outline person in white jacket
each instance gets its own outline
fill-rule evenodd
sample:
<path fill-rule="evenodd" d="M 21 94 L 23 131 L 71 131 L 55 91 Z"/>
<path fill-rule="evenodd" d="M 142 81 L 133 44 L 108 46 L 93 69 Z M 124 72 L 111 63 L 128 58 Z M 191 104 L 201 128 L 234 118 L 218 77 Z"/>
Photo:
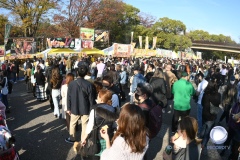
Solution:
<path fill-rule="evenodd" d="M 61 89 L 62 105 L 62 118 L 65 119 L 66 119 L 67 129 L 69 132 L 70 116 L 67 112 L 67 98 L 68 84 L 72 81 L 74 80 L 74 75 L 72 73 L 68 73 L 66 76 L 65 84 L 63 85 L 62 85 Z"/>

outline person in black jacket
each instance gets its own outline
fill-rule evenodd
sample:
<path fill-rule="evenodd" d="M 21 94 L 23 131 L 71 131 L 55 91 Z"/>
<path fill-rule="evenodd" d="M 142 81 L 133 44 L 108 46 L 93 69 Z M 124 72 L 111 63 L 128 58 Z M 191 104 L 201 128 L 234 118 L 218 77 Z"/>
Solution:
<path fill-rule="evenodd" d="M 81 135 L 81 139 L 82 141 L 85 136 L 85 135 L 87 123 L 89 116 L 90 110 L 96 102 L 95 103 L 96 95 L 96 90 L 93 84 L 83 78 L 87 75 L 88 70 L 87 66 L 81 64 L 78 68 L 78 76 L 77 80 L 73 81 L 68 85 L 67 100 L 67 113 L 71 115 L 70 125 L 70 129 L 69 134 L 70 132 L 70 137 L 65 139 L 66 142 L 70 143 L 74 143 L 76 140 L 76 134 L 75 127 L 79 119 L 81 119 L 82 128 Z"/>
<path fill-rule="evenodd" d="M 54 68 L 53 61 L 51 60 L 49 60 L 48 64 L 50 65 L 46 68 L 45 72 L 46 82 L 47 82 L 46 93 L 47 94 L 51 109 L 53 110 L 54 108 L 54 106 L 52 98 L 52 89 L 50 83 L 50 81 L 52 77 L 52 72 L 53 66 Z"/>
<path fill-rule="evenodd" d="M 151 85 L 153 89 L 153 93 L 152 96 L 151 96 L 155 103 L 155 104 L 159 104 L 163 108 L 167 106 L 167 102 L 166 93 L 167 92 L 166 85 L 166 81 L 164 79 L 164 74 L 162 69 L 161 68 L 157 68 L 154 73 L 154 74 L 150 80 L 150 82 L 149 82 Z"/>

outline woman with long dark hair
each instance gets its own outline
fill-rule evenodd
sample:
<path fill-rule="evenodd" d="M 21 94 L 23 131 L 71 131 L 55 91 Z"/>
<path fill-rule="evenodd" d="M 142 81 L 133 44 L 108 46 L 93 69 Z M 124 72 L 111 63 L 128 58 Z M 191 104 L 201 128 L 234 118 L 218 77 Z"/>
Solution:
<path fill-rule="evenodd" d="M 45 88 L 45 77 L 40 66 L 37 66 L 37 71 L 34 75 L 34 77 L 36 80 L 36 92 L 37 100 L 42 101 L 46 100 L 47 98 Z"/>
<path fill-rule="evenodd" d="M 221 101 L 221 96 L 219 92 L 218 94 L 218 88 L 217 84 L 214 79 L 209 81 L 207 86 L 204 92 L 202 100 L 203 111 L 202 112 L 202 120 L 203 124 L 202 128 L 201 135 L 203 139 L 202 146 L 205 147 L 206 147 L 207 143 L 208 142 L 211 129 L 214 127 L 215 121 L 217 117 L 217 113 L 214 113 L 212 109 L 214 106 L 217 107 L 218 107 Z"/>
<path fill-rule="evenodd" d="M 165 108 L 167 105 L 167 99 L 166 94 L 167 90 L 166 86 L 166 82 L 164 78 L 164 74 L 162 69 L 160 68 L 156 68 L 155 72 L 154 73 L 154 74 L 150 80 L 150 82 L 149 82 L 151 85 L 153 89 L 152 99 L 154 100 L 155 104 L 159 104 L 161 107 Z"/>
<path fill-rule="evenodd" d="M 59 101 L 60 103 L 60 90 L 63 78 L 62 77 L 60 74 L 60 71 L 58 67 L 54 67 L 56 68 L 53 68 L 52 73 L 52 77 L 50 81 L 50 85 L 52 89 L 52 96 L 54 107 L 54 115 L 56 118 L 60 118 Z"/>
<path fill-rule="evenodd" d="M 100 130 L 101 135 L 106 141 L 106 148 L 103 152 L 100 159 L 104 160 L 108 159 L 115 160 L 129 160 L 131 159 L 142 160 L 146 151 L 148 147 L 148 142 L 147 131 L 145 123 L 145 117 L 143 112 L 139 106 L 132 104 L 125 104 L 122 108 L 119 118 L 117 121 L 117 126 L 118 124 L 117 130 L 114 135 L 111 142 L 107 130 L 103 129 Z"/>

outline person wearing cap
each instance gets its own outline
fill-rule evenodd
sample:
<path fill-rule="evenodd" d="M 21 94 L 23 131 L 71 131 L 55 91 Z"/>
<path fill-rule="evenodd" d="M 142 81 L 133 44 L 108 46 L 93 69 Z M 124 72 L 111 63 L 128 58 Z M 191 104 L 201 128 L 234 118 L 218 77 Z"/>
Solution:
<path fill-rule="evenodd" d="M 188 116 L 190 112 L 191 106 L 190 104 L 191 98 L 195 93 L 195 90 L 193 86 L 188 80 L 189 80 L 189 76 L 186 71 L 181 73 L 182 77 L 182 78 L 177 81 L 173 84 L 172 92 L 174 96 L 174 100 L 173 98 L 174 104 L 174 112 L 172 120 L 172 131 L 174 134 L 177 130 L 178 121 L 180 117 L 182 118 Z"/>
<path fill-rule="evenodd" d="M 133 95 L 137 88 L 138 83 L 142 83 L 146 82 L 145 78 L 144 77 L 140 72 L 140 66 L 136 65 L 133 67 L 133 69 L 134 73 L 130 89 L 130 97 L 131 95 L 130 100 L 130 102 L 133 103 L 133 97 L 134 99 Z"/>
<path fill-rule="evenodd" d="M 232 105 L 237 102 L 237 94 L 238 96 L 237 84 L 235 82 L 235 78 L 233 74 L 230 78 L 230 83 L 227 84 L 227 88 L 226 89 L 223 93 L 223 99 L 222 106 L 224 107 L 224 111 L 220 118 L 219 122 L 221 122 L 225 117 L 226 123 L 228 123 L 229 117 L 229 112 L 231 108 Z"/>
<path fill-rule="evenodd" d="M 87 75 L 88 70 L 87 66 L 83 65 L 79 65 L 81 66 L 78 66 L 78 76 L 77 80 L 73 81 L 72 81 L 68 84 L 67 99 L 67 112 L 71 117 L 70 121 L 70 125 L 69 127 L 70 129 L 69 134 L 70 132 L 70 137 L 64 140 L 68 143 L 74 143 L 76 140 L 76 133 L 75 128 L 77 123 L 80 118 L 81 120 L 82 126 L 81 137 L 81 141 L 85 136 L 85 132 L 87 124 L 90 111 L 90 110 L 96 102 L 95 103 L 96 95 L 96 90 L 93 84 L 83 78 Z"/>

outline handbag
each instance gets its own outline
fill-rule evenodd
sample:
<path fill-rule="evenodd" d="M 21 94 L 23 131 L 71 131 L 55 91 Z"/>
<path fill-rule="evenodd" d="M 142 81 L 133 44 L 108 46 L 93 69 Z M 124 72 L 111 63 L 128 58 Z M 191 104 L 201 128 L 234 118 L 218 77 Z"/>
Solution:
<path fill-rule="evenodd" d="M 219 110 L 219 107 L 214 106 L 210 101 L 210 113 L 213 114 L 218 114 Z"/>
<path fill-rule="evenodd" d="M 88 135 L 86 139 L 86 143 L 85 145 L 80 147 L 80 149 L 78 153 L 84 157 L 89 156 L 93 156 L 101 151 L 101 146 L 100 141 L 98 137 L 98 128 L 102 125 L 105 120 L 102 121 L 100 125 L 96 126 L 95 114 L 96 114 L 94 110 L 94 126 L 92 130 Z"/>

